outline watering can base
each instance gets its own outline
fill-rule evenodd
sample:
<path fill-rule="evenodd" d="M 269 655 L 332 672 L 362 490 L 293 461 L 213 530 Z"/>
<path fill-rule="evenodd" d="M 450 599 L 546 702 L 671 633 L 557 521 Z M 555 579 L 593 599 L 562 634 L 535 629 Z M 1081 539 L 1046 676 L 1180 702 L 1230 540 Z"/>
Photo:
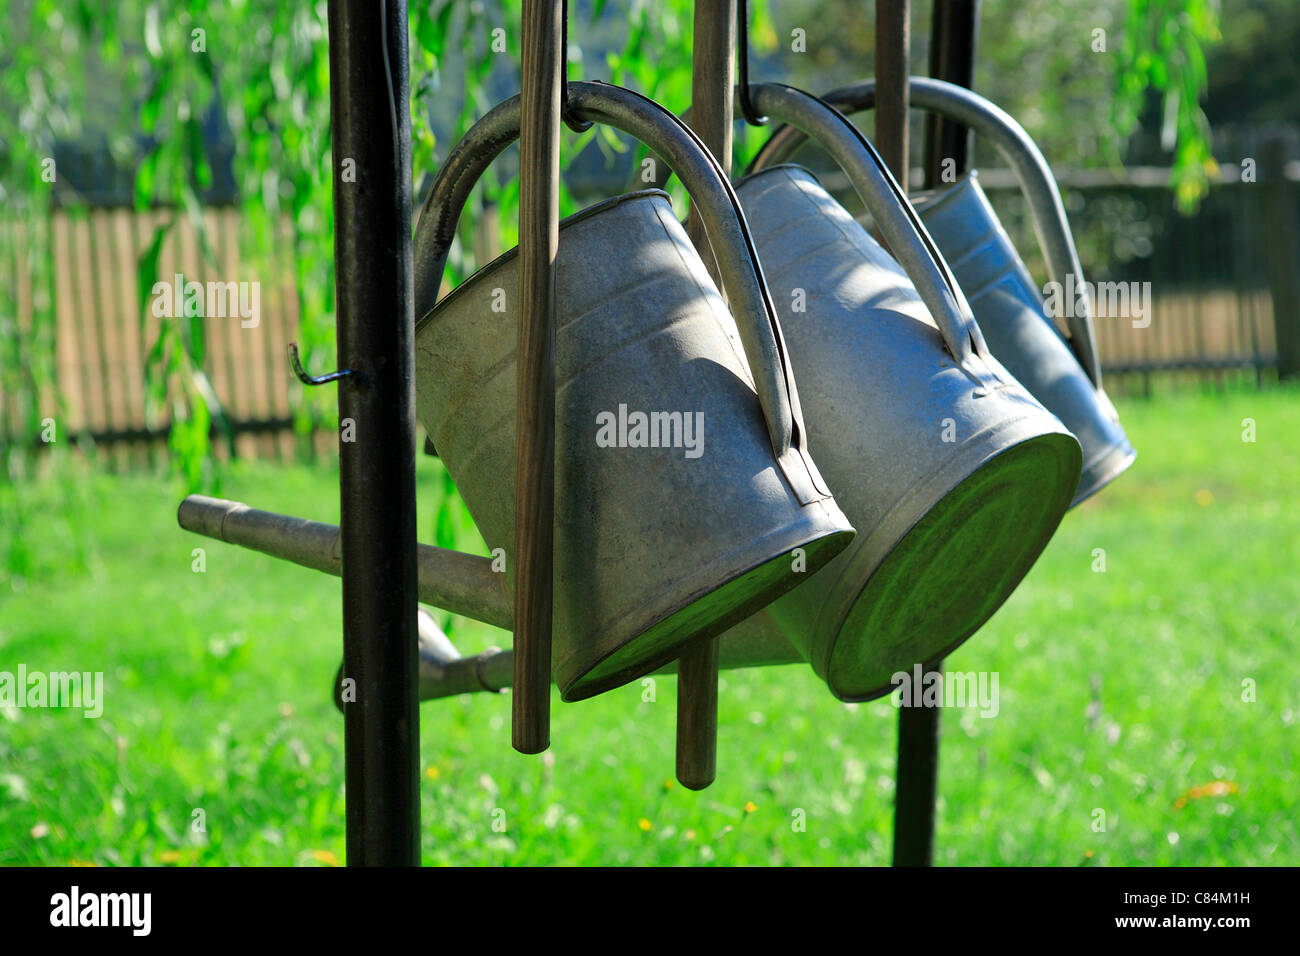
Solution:
<path fill-rule="evenodd" d="M 1110 448 L 1092 462 L 1085 465 L 1071 507 L 1072 508 L 1095 494 L 1129 468 L 1136 460 L 1136 451 L 1126 438 Z"/>
<path fill-rule="evenodd" d="M 737 629 L 736 641 L 769 621 L 806 658 L 836 696 L 849 702 L 887 694 L 893 674 L 942 655 L 969 637 L 1008 598 L 1053 534 L 1077 489 L 1083 458 L 1079 440 L 991 356 L 976 356 L 956 365 L 965 323 L 956 317 L 958 344 L 951 344 L 905 270 L 846 213 L 806 171 L 786 166 L 767 169 L 744 180 L 737 190 L 755 231 L 759 254 L 772 263 L 767 278 L 781 302 L 787 290 L 804 290 L 807 308 L 781 315 L 793 366 L 811 386 L 802 395 L 812 445 L 837 499 L 860 532 L 853 545 L 827 569 Z M 922 276 L 933 298 L 943 299 L 942 277 Z"/>
<path fill-rule="evenodd" d="M 940 659 L 976 632 L 1006 600 L 1040 555 L 1070 505 L 1080 467 L 1081 449 L 1074 437 L 1063 431 L 1032 436 L 999 452 L 949 490 L 918 519 L 906 502 L 879 529 L 885 541 L 899 535 L 898 523 L 914 522 L 871 574 L 828 641 L 818 650 L 813 661 L 837 698 L 847 701 L 867 701 L 892 691 L 891 675 Z M 968 563 L 953 559 L 962 553 L 975 556 Z M 914 500 L 931 500 L 927 494 Z"/>
<path fill-rule="evenodd" d="M 1086 458 L 1072 507 L 1098 491 L 1130 466 L 1136 456 L 1108 396 L 1089 379 L 1054 320 L 1047 315 L 1044 300 L 972 171 L 949 190 L 916 199 L 916 206 L 965 289 L 990 349 L 1017 379 L 1080 439 Z"/>
<path fill-rule="evenodd" d="M 791 544 L 776 556 L 747 565 L 757 555 L 771 554 L 772 541 L 751 542 L 733 565 L 741 569 L 718 587 L 711 568 L 699 576 L 702 583 L 697 595 L 678 611 L 644 627 L 639 625 L 630 629 L 639 635 L 634 643 L 625 642 L 627 627 L 612 638 L 623 643 L 606 649 L 600 636 L 589 641 L 580 654 L 556 661 L 554 669 L 563 701 L 572 702 L 592 697 L 655 671 L 680 657 L 684 649 L 696 641 L 711 639 L 766 606 L 823 567 L 853 540 L 854 531 L 817 529 L 815 536 Z M 575 673 L 579 658 L 590 665 L 584 672 Z M 694 635 L 683 642 L 682 634 Z M 795 550 L 803 552 L 796 560 Z"/>

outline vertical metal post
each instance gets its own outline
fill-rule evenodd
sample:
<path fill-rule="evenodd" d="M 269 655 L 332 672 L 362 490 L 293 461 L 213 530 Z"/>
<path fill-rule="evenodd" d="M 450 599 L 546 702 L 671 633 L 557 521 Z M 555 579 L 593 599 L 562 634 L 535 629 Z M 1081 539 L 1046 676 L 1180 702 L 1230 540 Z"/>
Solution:
<path fill-rule="evenodd" d="M 348 865 L 416 865 L 419 855 L 415 472 L 414 332 L 411 240 L 412 200 L 408 95 L 407 0 L 331 0 L 328 7 L 339 366 L 353 371 L 339 380 L 339 414 L 349 439 L 340 443 L 344 673 L 355 696 L 344 706 Z"/>
<path fill-rule="evenodd" d="M 1279 380 L 1293 380 L 1300 376 L 1300 283 L 1297 279 L 1297 271 L 1300 267 L 1300 234 L 1296 221 L 1296 185 L 1287 175 L 1289 142 L 1281 133 L 1273 133 L 1266 138 L 1261 155 L 1260 170 L 1263 187 L 1266 258 L 1272 302 Z"/>
<path fill-rule="evenodd" d="M 697 0 L 694 9 L 693 33 L 691 126 L 728 175 L 731 170 L 733 138 L 733 81 L 736 53 L 736 20 L 737 0 Z M 714 258 L 701 222 L 692 208 L 688 221 L 688 234 L 715 280 L 719 278 Z"/>
<path fill-rule="evenodd" d="M 729 176 L 733 141 L 733 95 L 732 86 L 736 54 L 736 0 L 697 0 L 694 8 L 691 124 L 695 131 Z M 719 639 L 713 638 L 690 646 L 678 661 L 676 777 L 683 786 L 695 790 L 705 789 L 716 777 Z M 688 234 L 715 280 L 719 279 L 715 261 L 701 222 L 692 209 L 688 222 Z"/>
<path fill-rule="evenodd" d="M 904 707 L 900 710 L 896 776 L 894 865 L 929 865 L 932 857 L 934 802 L 937 784 L 938 709 Z M 877 20 L 876 53 L 877 102 L 875 120 L 876 146 L 905 192 L 908 186 L 909 158 L 908 148 L 910 4 L 905 0 L 878 0 L 876 8 Z"/>
<path fill-rule="evenodd" d="M 930 866 L 933 858 L 935 803 L 937 795 L 940 727 L 940 711 L 939 707 L 905 706 L 899 710 L 899 730 L 897 756 L 894 844 L 893 865 L 898 866 Z M 942 671 L 942 661 L 924 670 L 922 675 Z"/>
<path fill-rule="evenodd" d="M 933 859 L 935 803 L 937 796 L 941 720 L 939 707 L 905 707 L 900 709 L 894 847 L 894 866 L 930 866 Z M 975 37 L 979 0 L 937 0 L 933 11 L 930 74 L 969 87 L 973 80 Z M 966 128 L 947 120 L 936 124 L 934 116 L 927 122 L 925 180 L 928 188 L 942 182 L 943 160 L 952 158 L 959 176 L 969 163 L 970 135 Z M 931 673 L 942 674 L 942 660 L 923 670 L 922 679 Z"/>
<path fill-rule="evenodd" d="M 520 151 L 519 260 L 515 485 L 515 598 L 514 677 L 512 697 L 512 744 L 521 753 L 540 753 L 549 747 L 551 646 L 552 642 L 555 376 L 555 264 L 558 247 L 558 200 L 563 51 L 563 6 L 561 0 L 524 0 L 522 11 L 522 73 Z"/>
<path fill-rule="evenodd" d="M 875 49 L 877 90 L 874 145 L 905 191 L 908 185 L 908 148 L 910 0 L 876 0 L 876 42 Z"/>
<path fill-rule="evenodd" d="M 936 0 L 933 13 L 929 72 L 931 76 L 969 89 L 973 88 L 979 9 L 979 0 Z M 963 176 L 969 167 L 972 137 L 969 128 L 936 114 L 927 114 L 925 131 L 925 189 L 935 188 L 943 182 L 944 160 L 953 160 L 950 169 L 955 177 Z"/>

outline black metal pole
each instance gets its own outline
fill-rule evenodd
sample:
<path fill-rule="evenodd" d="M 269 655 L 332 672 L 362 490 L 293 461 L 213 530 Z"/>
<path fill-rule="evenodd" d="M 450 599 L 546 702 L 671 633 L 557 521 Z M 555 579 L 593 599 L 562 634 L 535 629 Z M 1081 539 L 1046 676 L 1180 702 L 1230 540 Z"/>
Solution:
<path fill-rule="evenodd" d="M 969 89 L 973 88 L 979 12 L 979 0 L 936 0 L 933 14 L 929 71 L 931 76 Z M 934 188 L 944 183 L 944 172 L 951 172 L 954 177 L 962 177 L 969 167 L 972 135 L 968 127 L 934 114 L 927 114 L 925 130 L 925 188 Z M 952 161 L 945 171 L 944 160 Z"/>
<path fill-rule="evenodd" d="M 419 855 L 414 379 L 414 335 L 411 236 L 412 213 L 406 0 L 329 0 L 329 44 L 339 368 L 356 370 L 339 381 L 344 680 L 355 682 L 344 690 L 348 865 L 416 865 Z"/>
<path fill-rule="evenodd" d="M 876 0 L 876 42 L 875 46 L 877 93 L 875 116 L 875 146 L 905 192 L 908 187 L 908 145 L 910 0 Z"/>
<path fill-rule="evenodd" d="M 930 866 L 933 858 L 935 805 L 938 778 L 940 723 L 940 708 L 925 706 L 905 706 L 900 710 L 897 758 L 893 866 Z M 942 661 L 924 670 L 924 674 L 942 670 Z M 913 699 L 921 698 L 918 692 Z"/>
<path fill-rule="evenodd" d="M 900 709 L 897 761 L 897 780 L 893 863 L 897 866 L 930 866 L 933 860 L 935 807 L 937 797 L 941 716 L 939 707 L 915 706 Z M 936 0 L 933 14 L 930 74 L 969 87 L 973 79 L 976 22 L 978 15 L 978 0 Z M 931 188 L 943 182 L 944 159 L 954 160 L 948 169 L 960 176 L 969 163 L 970 136 L 967 128 L 946 120 L 936 125 L 932 117 L 926 128 L 925 184 Z M 923 682 L 930 673 L 942 673 L 942 660 L 923 669 Z"/>
<path fill-rule="evenodd" d="M 903 707 L 899 713 L 893 864 L 903 866 L 929 865 L 932 856 L 934 806 L 937 784 L 938 736 L 938 709 Z M 908 107 L 910 8 L 909 0 L 877 0 L 876 70 L 877 94 L 875 122 L 876 146 L 905 192 L 909 182 Z"/>

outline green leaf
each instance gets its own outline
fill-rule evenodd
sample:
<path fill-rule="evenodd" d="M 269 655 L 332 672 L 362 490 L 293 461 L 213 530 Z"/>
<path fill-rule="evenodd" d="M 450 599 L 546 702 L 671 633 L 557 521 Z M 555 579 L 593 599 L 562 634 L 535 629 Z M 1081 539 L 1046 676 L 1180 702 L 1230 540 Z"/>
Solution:
<path fill-rule="evenodd" d="M 155 195 L 157 172 L 161 158 L 162 150 L 158 147 L 153 147 L 137 167 L 133 189 L 134 207 L 137 212 L 143 211 L 149 207 Z"/>
<path fill-rule="evenodd" d="M 160 13 L 158 4 L 153 3 L 146 7 L 144 29 L 144 36 L 146 49 L 152 59 L 161 60 L 165 55 L 162 43 L 161 34 Z"/>
<path fill-rule="evenodd" d="M 199 189 L 206 189 L 211 187 L 213 179 L 212 172 L 206 153 L 206 149 L 202 130 L 196 118 L 192 114 L 185 124 L 186 135 L 191 171 L 195 182 Z"/>
<path fill-rule="evenodd" d="M 142 330 L 146 322 L 149 306 L 149 300 L 153 293 L 153 288 L 158 279 L 158 264 L 163 245 L 175 221 L 174 217 L 157 227 L 149 244 L 138 259 L 136 272 L 138 296 L 139 319 Z"/>

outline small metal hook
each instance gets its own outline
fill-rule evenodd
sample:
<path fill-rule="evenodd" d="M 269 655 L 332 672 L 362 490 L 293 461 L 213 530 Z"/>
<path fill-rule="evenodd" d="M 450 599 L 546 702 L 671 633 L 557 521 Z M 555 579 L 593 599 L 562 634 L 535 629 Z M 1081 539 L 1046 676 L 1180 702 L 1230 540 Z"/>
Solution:
<path fill-rule="evenodd" d="M 749 45 L 747 20 L 748 0 L 737 0 L 738 88 L 739 103 L 742 115 L 746 122 L 754 126 L 763 126 L 768 124 L 770 118 L 758 115 L 750 99 L 750 90 L 748 64 Z"/>
<path fill-rule="evenodd" d="M 364 375 L 358 370 L 350 369 L 332 372 L 322 376 L 311 376 L 305 370 L 301 362 L 296 342 L 292 342 L 287 345 L 291 367 L 299 380 L 310 387 L 324 384 L 350 376 L 354 376 L 359 382 L 364 383 L 365 379 Z"/>

